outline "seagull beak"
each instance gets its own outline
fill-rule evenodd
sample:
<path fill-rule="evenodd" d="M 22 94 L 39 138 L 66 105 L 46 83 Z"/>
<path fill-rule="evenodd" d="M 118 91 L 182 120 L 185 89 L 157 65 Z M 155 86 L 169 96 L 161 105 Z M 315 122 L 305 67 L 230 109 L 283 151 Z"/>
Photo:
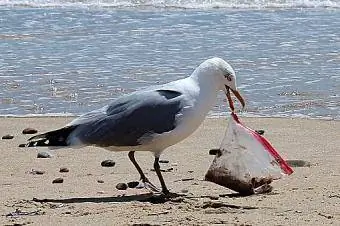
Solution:
<path fill-rule="evenodd" d="M 235 108 L 234 107 L 233 99 L 232 101 L 230 90 L 231 90 L 236 97 L 238 99 L 242 106 L 242 109 L 246 108 L 245 107 L 245 102 L 243 98 L 237 90 L 230 89 L 228 86 L 225 86 L 226 90 L 226 94 L 229 105 L 232 112 L 234 112 Z"/>

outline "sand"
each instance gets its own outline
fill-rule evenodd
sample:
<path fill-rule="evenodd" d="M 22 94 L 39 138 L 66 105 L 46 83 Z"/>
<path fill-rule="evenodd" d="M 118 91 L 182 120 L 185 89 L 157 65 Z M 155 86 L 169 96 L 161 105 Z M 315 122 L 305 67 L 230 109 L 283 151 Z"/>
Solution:
<path fill-rule="evenodd" d="M 265 136 L 285 159 L 298 159 L 310 162 L 311 167 L 296 167 L 292 175 L 273 183 L 274 189 L 271 193 L 244 197 L 232 197 L 233 191 L 210 182 L 204 181 L 204 176 L 214 157 L 208 154 L 210 148 L 218 148 L 223 137 L 227 123 L 225 119 L 207 119 L 192 136 L 164 152 L 161 158 L 170 162 L 160 164 L 163 169 L 174 168 L 163 174 L 169 189 L 173 192 L 186 194 L 187 196 L 158 204 L 142 201 L 151 195 L 145 189 L 130 189 L 121 192 L 115 188 L 117 183 L 139 180 L 139 175 L 127 158 L 127 152 L 115 153 L 92 147 L 80 149 L 61 149 L 51 152 L 54 157 L 46 159 L 37 158 L 37 152 L 47 150 L 43 148 L 18 148 L 19 144 L 24 143 L 29 136 L 20 133 L 25 127 L 33 127 L 42 132 L 51 129 L 56 129 L 73 119 L 68 117 L 42 118 L 0 118 L 0 135 L 13 134 L 13 140 L 0 140 L 0 179 L 0 225 L 210 225 L 340 225 L 340 121 L 268 118 L 241 118 L 245 124 L 252 128 L 266 130 Z M 136 153 L 136 158 L 151 181 L 159 185 L 155 172 L 151 171 L 154 157 L 149 153 Z M 101 167 L 101 161 L 112 158 L 117 164 L 113 167 Z M 65 182 L 58 184 L 52 184 L 52 180 L 61 177 Z M 46 173 L 42 175 L 33 175 L 31 170 L 42 170 Z M 60 167 L 67 167 L 70 172 L 63 173 L 59 172 Z M 50 202 L 37 202 L 33 199 L 48 199 Z"/>

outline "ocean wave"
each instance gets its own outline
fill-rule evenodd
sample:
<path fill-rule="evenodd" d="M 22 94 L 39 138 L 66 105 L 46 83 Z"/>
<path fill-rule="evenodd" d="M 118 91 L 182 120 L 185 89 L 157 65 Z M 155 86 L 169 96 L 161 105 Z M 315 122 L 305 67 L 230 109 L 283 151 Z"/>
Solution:
<path fill-rule="evenodd" d="M 336 0 L 258 0 L 13 0 L 0 0 L 0 6 L 15 7 L 54 8 L 58 7 L 63 8 L 73 7 L 92 8 L 161 8 L 198 9 L 220 8 L 243 9 L 274 9 L 297 8 L 340 8 L 340 1 Z"/>

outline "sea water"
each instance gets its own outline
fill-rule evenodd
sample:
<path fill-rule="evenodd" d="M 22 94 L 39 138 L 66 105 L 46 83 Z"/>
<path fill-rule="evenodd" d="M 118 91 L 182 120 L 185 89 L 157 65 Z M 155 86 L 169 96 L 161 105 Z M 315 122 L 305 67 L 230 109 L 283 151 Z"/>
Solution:
<path fill-rule="evenodd" d="M 83 0 L 20 0 L 14 1 L 0 0 L 0 115 L 14 115 L 18 116 L 35 114 L 52 115 L 81 114 L 100 107 L 120 96 L 153 85 L 160 84 L 186 77 L 204 60 L 214 56 L 225 58 L 236 70 L 238 87 L 248 103 L 244 115 L 261 116 L 304 117 L 315 118 L 340 119 L 340 0 L 278 0 L 274 1 L 266 0 Z M 225 96 L 221 93 L 215 106 L 209 116 L 225 115 L 229 111 L 225 100 Z"/>

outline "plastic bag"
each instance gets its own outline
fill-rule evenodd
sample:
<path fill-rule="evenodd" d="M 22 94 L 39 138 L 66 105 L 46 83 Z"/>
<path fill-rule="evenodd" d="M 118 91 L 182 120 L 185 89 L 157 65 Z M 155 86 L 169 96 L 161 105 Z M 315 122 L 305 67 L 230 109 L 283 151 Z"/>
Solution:
<path fill-rule="evenodd" d="M 285 161 L 281 158 L 277 152 L 265 138 L 253 130 L 243 125 L 239 120 L 236 114 L 232 112 L 226 133 L 219 150 L 205 176 L 205 180 L 213 182 L 231 189 L 240 193 L 241 194 L 251 194 L 255 193 L 255 189 L 261 186 L 270 184 L 274 180 L 281 178 L 284 175 L 289 175 L 294 172 Z"/>

